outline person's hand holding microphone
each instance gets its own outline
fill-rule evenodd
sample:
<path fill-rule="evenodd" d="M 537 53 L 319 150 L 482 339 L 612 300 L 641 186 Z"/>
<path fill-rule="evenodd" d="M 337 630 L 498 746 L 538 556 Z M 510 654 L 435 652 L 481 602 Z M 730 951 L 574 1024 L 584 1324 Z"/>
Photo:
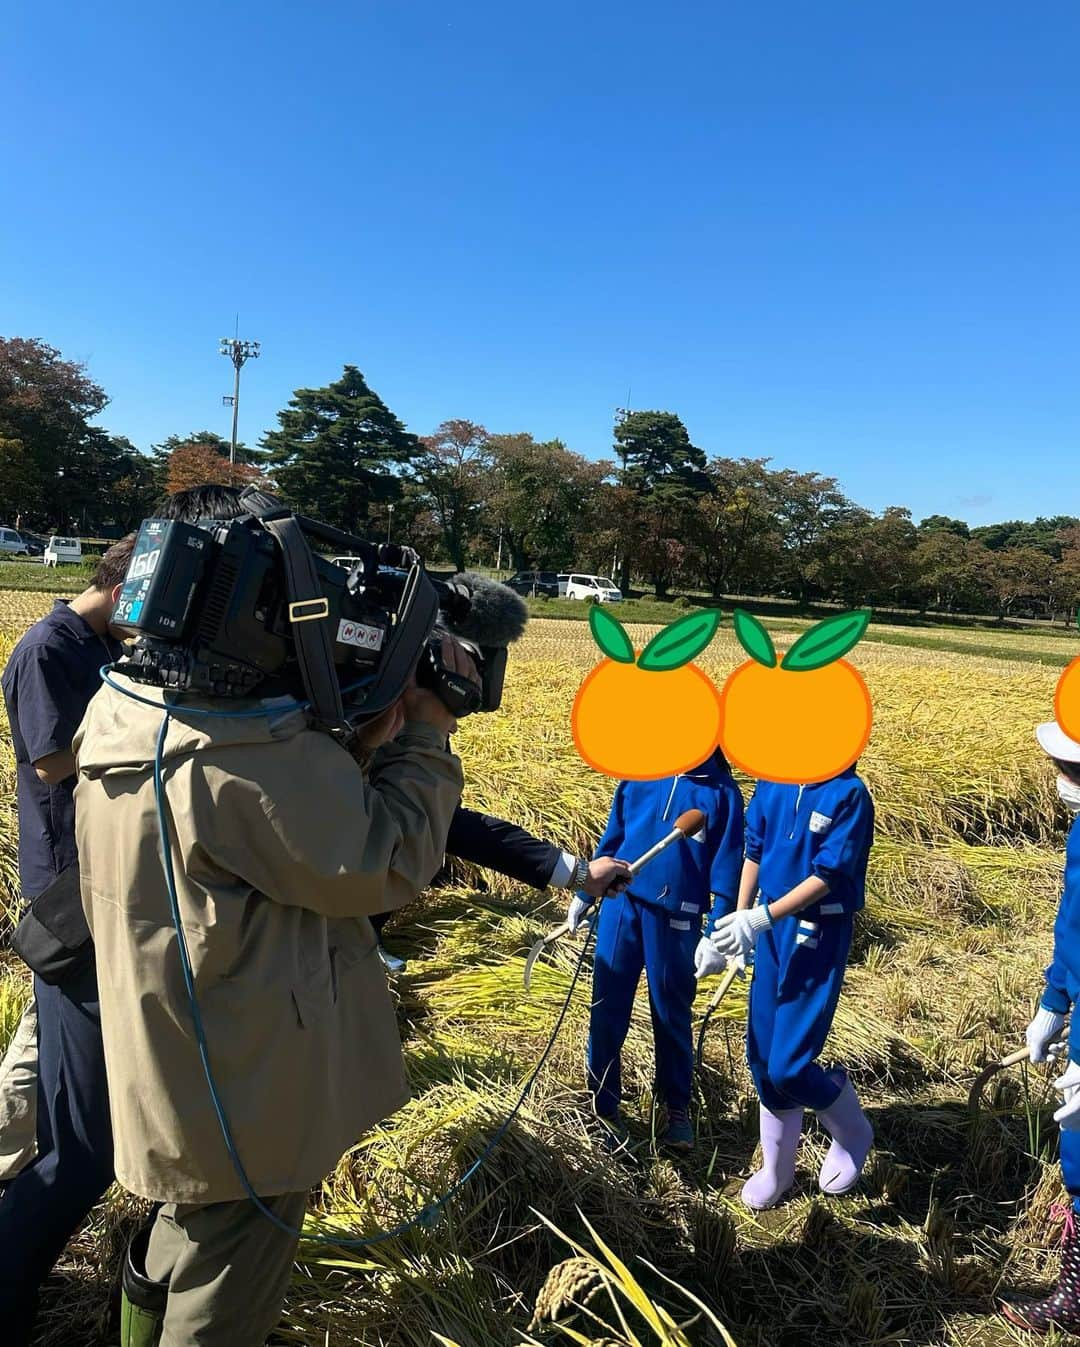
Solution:
<path fill-rule="evenodd" d="M 632 873 L 629 863 L 619 858 L 599 857 L 588 863 L 580 890 L 572 899 L 569 905 L 566 924 L 570 934 L 575 934 L 583 921 L 593 908 L 595 899 L 616 896 L 627 888 L 632 878 Z"/>

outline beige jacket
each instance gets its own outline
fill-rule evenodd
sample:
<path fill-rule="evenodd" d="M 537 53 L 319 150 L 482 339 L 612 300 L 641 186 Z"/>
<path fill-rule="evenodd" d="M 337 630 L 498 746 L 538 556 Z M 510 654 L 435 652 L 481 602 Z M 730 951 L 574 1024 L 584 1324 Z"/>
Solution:
<path fill-rule="evenodd" d="M 433 727 L 414 723 L 375 756 L 367 776 L 344 750 L 294 712 L 277 718 L 201 718 L 180 710 L 168 723 L 164 777 L 179 901 L 213 1068 L 241 1160 L 257 1192 L 268 1195 L 304 1190 L 322 1179 L 367 1129 L 409 1098 L 394 1011 L 368 916 L 412 901 L 437 871 L 462 782 L 460 765 Z M 162 714 L 106 686 L 92 701 L 75 740 L 79 774 L 75 797 L 83 902 L 94 937 L 118 1179 L 129 1191 L 154 1200 L 209 1203 L 240 1198 L 244 1192 L 229 1159 L 200 1063 L 162 869 L 152 765 Z M 165 694 L 138 687 L 137 693 L 161 704 Z"/>
<path fill-rule="evenodd" d="M 0 1183 L 13 1178 L 37 1156 L 37 1099 L 38 1077 L 37 1016 L 35 1001 L 31 995 L 0 1065 Z"/>

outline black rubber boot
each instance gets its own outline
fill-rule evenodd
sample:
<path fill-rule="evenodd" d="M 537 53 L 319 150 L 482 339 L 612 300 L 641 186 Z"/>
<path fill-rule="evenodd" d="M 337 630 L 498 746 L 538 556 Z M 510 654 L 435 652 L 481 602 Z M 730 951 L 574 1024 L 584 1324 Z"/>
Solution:
<path fill-rule="evenodd" d="M 145 1273 L 145 1259 L 152 1222 L 136 1234 L 129 1244 L 124 1263 L 121 1282 L 122 1290 L 121 1319 L 121 1347 L 155 1347 L 161 1336 L 168 1295 L 168 1281 L 158 1282 L 150 1280 Z"/>
<path fill-rule="evenodd" d="M 1037 1300 L 1006 1300 L 1001 1307 L 1001 1313 L 1013 1325 L 1034 1333 L 1043 1334 L 1055 1329 L 1071 1334 L 1080 1334 L 1080 1235 L 1077 1230 L 1074 1215 L 1070 1207 L 1067 1217 L 1062 1247 L 1061 1269 L 1057 1286 L 1049 1295 Z"/>

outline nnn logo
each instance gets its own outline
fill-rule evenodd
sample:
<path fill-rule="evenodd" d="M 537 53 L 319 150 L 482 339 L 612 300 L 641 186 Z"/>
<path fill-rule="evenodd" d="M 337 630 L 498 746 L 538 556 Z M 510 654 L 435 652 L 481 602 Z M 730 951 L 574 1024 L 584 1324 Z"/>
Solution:
<path fill-rule="evenodd" d="M 359 648 L 376 651 L 382 648 L 385 634 L 381 628 L 373 627 L 356 622 L 343 620 L 339 622 L 338 635 L 338 641 Z"/>

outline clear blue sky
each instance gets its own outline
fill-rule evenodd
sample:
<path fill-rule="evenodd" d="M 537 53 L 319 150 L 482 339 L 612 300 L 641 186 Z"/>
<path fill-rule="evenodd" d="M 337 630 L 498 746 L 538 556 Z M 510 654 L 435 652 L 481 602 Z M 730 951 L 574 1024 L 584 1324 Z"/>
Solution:
<path fill-rule="evenodd" d="M 676 410 L 704 449 L 834 474 L 858 502 L 960 514 L 975 522 L 1080 509 L 1080 7 L 1072 0 L 949 0 L 654 3 L 550 0 L 545 5 L 419 0 L 247 4 L 11 2 L 0 54 L 4 204 L 0 214 L 0 333 L 42 337 L 87 364 L 113 398 L 101 421 L 144 448 L 171 433 L 227 428 L 231 369 L 216 348 L 240 311 L 241 335 L 262 339 L 264 357 L 245 369 L 240 434 L 255 442 L 297 386 L 326 383 L 353 362 L 415 432 L 453 416 L 563 440 L 588 456 L 607 455 L 615 406 Z"/>

